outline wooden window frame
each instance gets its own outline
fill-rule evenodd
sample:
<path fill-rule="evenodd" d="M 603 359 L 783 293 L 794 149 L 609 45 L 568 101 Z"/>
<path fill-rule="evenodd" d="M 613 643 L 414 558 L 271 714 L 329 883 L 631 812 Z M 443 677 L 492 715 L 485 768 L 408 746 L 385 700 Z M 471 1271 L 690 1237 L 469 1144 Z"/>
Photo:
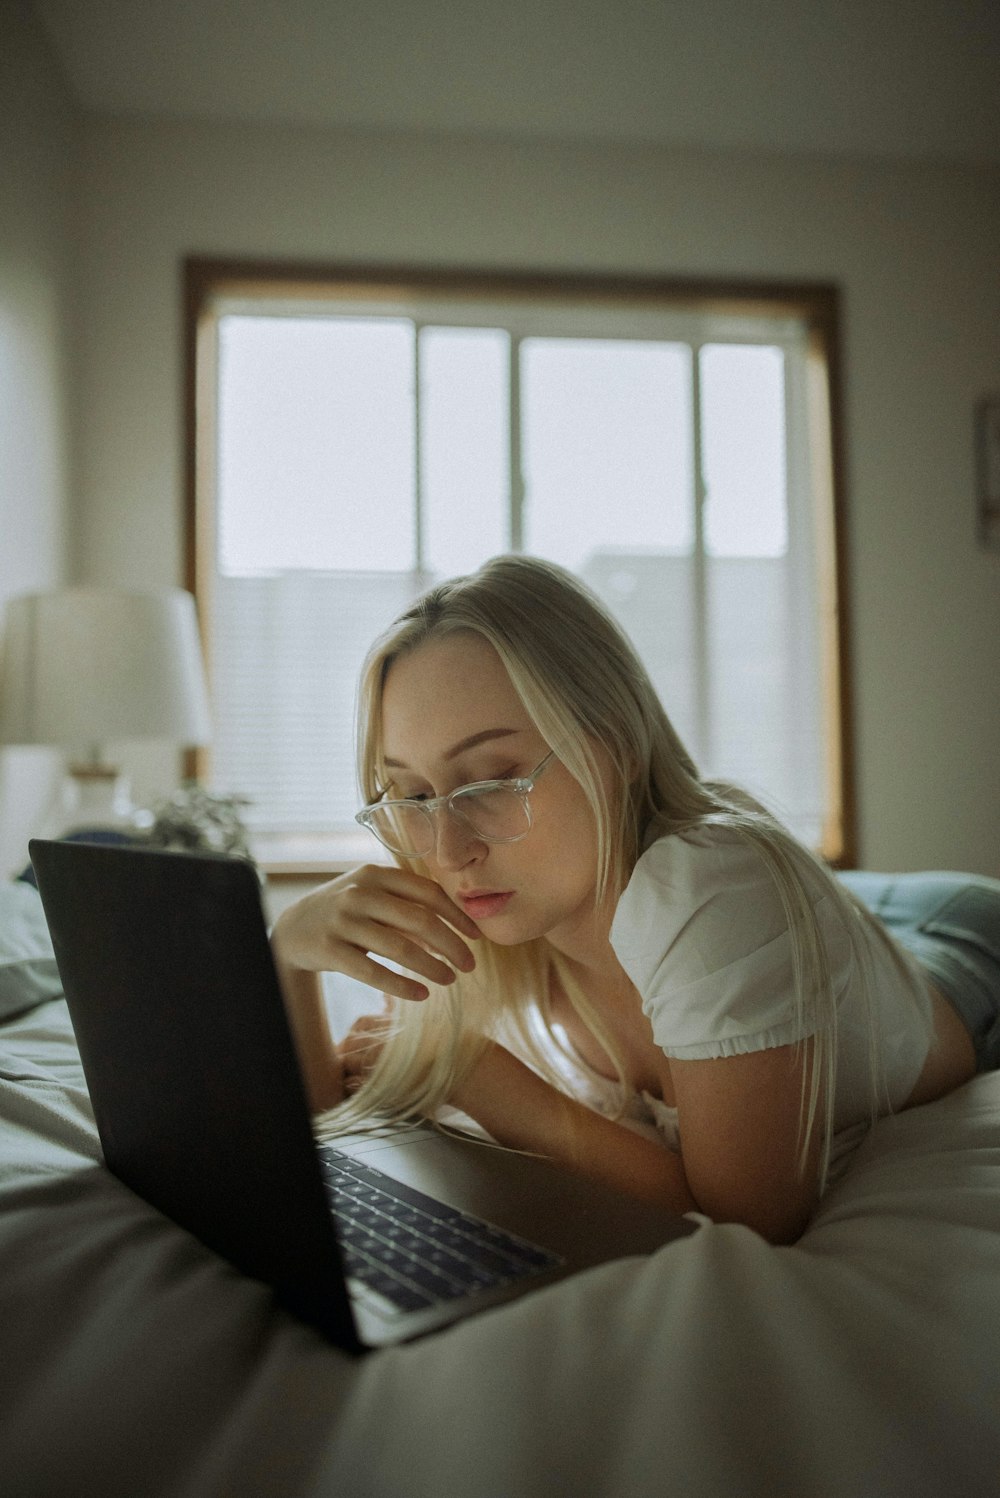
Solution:
<path fill-rule="evenodd" d="M 570 299 L 620 307 L 621 302 L 736 317 L 769 315 L 797 319 L 806 329 L 809 354 L 809 417 L 816 463 L 812 486 L 816 498 L 822 722 L 826 785 L 826 816 L 818 852 L 833 868 L 855 867 L 857 831 L 848 599 L 848 568 L 839 287 L 830 283 L 794 283 L 592 274 L 497 271 L 478 269 L 230 259 L 194 256 L 183 263 L 183 384 L 184 582 L 196 597 L 210 680 L 212 659 L 212 572 L 207 563 L 207 522 L 198 498 L 215 447 L 211 404 L 202 394 L 213 374 L 202 329 L 217 299 L 241 297 L 308 301 L 425 296 L 460 299 L 546 301 Z M 306 854 L 301 858 L 264 862 L 267 873 L 278 878 L 320 878 L 347 866 L 344 860 Z M 187 753 L 184 772 L 191 778 L 204 778 L 210 761 L 209 749 Z"/>

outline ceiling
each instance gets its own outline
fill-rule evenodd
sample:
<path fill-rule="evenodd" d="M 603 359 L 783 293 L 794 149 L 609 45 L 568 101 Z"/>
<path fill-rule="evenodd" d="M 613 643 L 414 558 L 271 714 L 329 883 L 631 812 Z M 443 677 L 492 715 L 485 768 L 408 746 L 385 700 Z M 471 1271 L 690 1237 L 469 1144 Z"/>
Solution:
<path fill-rule="evenodd" d="M 133 116 L 299 124 L 382 130 L 448 131 L 529 139 L 631 141 L 830 154 L 1000 161 L 1000 0 L 33 0 L 78 103 L 87 110 Z"/>

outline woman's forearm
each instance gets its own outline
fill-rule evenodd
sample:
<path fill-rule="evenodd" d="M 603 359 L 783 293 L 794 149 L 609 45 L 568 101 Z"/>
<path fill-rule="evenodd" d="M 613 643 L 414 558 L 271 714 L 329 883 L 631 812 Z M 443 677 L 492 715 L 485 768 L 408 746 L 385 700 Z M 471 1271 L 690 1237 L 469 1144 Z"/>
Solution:
<path fill-rule="evenodd" d="M 344 1092 L 342 1066 L 327 1020 L 321 977 L 316 973 L 283 964 L 276 951 L 276 964 L 310 1110 L 315 1113 L 335 1106 L 342 1101 Z"/>
<path fill-rule="evenodd" d="M 509 1147 L 543 1155 L 578 1172 L 642 1200 L 683 1212 L 698 1209 L 689 1189 L 680 1156 L 558 1091 L 504 1048 L 493 1042 L 449 1099 L 449 1103 L 469 1115 L 495 1139 Z"/>

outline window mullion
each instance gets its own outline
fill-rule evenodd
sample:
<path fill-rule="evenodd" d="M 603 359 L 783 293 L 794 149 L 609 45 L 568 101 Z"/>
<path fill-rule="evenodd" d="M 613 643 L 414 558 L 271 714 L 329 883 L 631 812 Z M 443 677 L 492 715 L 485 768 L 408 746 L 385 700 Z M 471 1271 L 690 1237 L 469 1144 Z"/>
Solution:
<path fill-rule="evenodd" d="M 697 741 L 695 755 L 700 768 L 704 762 L 709 762 L 712 748 L 712 720 L 709 677 L 708 584 L 704 517 L 708 494 L 704 468 L 704 454 L 700 344 L 691 343 L 692 385 L 691 389 L 693 477 L 692 634 L 693 652 L 695 730 Z"/>
<path fill-rule="evenodd" d="M 825 685 L 817 612 L 817 597 L 821 582 L 818 575 L 813 492 L 807 406 L 806 365 L 804 351 L 785 349 L 785 448 L 788 542 L 785 579 L 789 624 L 788 668 L 791 679 L 790 694 L 806 721 L 823 722 Z M 836 805 L 837 793 L 833 782 L 826 791 L 823 784 L 827 771 L 826 757 L 833 735 L 817 735 L 818 763 L 808 764 L 800 752 L 790 756 L 792 773 L 804 786 L 799 803 Z M 827 849 L 827 826 L 820 830 L 824 853 Z"/>
<path fill-rule="evenodd" d="M 423 324 L 414 321 L 413 360 L 414 484 L 414 567 L 417 578 L 421 578 L 424 572 L 425 552 L 424 536 L 423 465 L 421 351 Z"/>
<path fill-rule="evenodd" d="M 524 543 L 523 513 L 525 500 L 525 487 L 522 462 L 521 338 L 511 331 L 510 336 L 509 367 L 509 517 L 510 545 L 512 551 L 521 551 Z"/>

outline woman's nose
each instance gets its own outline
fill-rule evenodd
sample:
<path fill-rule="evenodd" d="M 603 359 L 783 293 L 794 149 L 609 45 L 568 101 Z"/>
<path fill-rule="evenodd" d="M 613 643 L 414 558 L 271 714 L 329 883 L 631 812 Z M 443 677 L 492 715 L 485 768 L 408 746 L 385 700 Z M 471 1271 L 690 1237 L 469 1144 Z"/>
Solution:
<path fill-rule="evenodd" d="M 460 815 L 445 804 L 436 809 L 433 819 L 435 838 L 434 856 L 439 865 L 452 868 L 462 867 L 472 860 L 484 845 L 483 841 Z"/>

